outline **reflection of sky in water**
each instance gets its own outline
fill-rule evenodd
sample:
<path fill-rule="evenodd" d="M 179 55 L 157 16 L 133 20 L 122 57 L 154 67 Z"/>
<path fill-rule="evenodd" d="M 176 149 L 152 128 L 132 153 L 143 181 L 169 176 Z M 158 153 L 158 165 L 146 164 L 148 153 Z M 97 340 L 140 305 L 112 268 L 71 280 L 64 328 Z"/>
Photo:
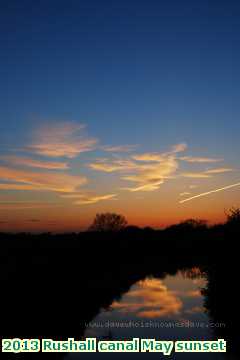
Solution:
<path fill-rule="evenodd" d="M 146 338 L 155 338 L 161 340 L 217 340 L 210 326 L 210 321 L 208 317 L 204 312 L 203 303 L 204 300 L 200 290 L 205 286 L 205 279 L 199 276 L 197 269 L 192 270 L 194 271 L 180 272 L 173 276 L 167 275 L 164 279 L 152 278 L 148 277 L 134 284 L 127 293 L 123 295 L 119 301 L 114 301 L 108 310 L 102 310 L 92 321 L 91 326 L 86 329 L 85 334 L 86 337 L 94 337 L 113 340 L 124 339 L 132 339 L 133 337 Z M 112 353 L 105 354 L 99 353 L 88 354 L 82 353 L 80 354 L 68 355 L 66 359 L 92 359 L 96 358 L 107 359 L 120 358 L 124 356 L 124 359 L 148 358 L 165 358 L 164 354 L 158 353 L 126 353 L 122 354 Z M 203 357 L 207 360 L 219 360 L 227 358 L 226 355 L 218 353 L 189 353 L 187 354 L 171 354 L 170 358 L 185 359 L 199 359 Z"/>

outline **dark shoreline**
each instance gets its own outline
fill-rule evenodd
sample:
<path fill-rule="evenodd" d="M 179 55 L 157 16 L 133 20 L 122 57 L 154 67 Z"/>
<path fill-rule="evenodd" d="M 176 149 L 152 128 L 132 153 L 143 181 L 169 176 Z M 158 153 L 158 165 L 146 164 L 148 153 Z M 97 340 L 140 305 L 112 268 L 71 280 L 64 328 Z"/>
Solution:
<path fill-rule="evenodd" d="M 91 321 L 101 308 L 107 308 L 114 300 L 119 298 L 137 281 L 149 275 L 163 278 L 168 274 L 174 274 L 178 271 L 198 266 L 207 277 L 207 286 L 203 293 L 205 300 L 205 308 L 213 321 L 226 323 L 226 328 L 218 330 L 216 334 L 225 338 L 232 344 L 236 344 L 239 320 L 237 294 L 228 297 L 239 281 L 237 241 L 239 237 L 239 229 L 224 225 L 218 227 L 170 228 L 163 231 L 143 230 L 131 228 L 115 233 L 84 232 L 86 233 L 57 235 L 47 234 L 34 235 L 28 234 L 0 234 L 1 277 L 2 289 L 1 301 L 4 311 L 1 321 L 1 337 L 7 337 L 34 338 L 32 337 L 63 339 L 70 337 L 82 337 L 84 330 L 84 323 Z M 71 315 L 71 309 L 78 310 L 78 316 L 74 318 Z"/>

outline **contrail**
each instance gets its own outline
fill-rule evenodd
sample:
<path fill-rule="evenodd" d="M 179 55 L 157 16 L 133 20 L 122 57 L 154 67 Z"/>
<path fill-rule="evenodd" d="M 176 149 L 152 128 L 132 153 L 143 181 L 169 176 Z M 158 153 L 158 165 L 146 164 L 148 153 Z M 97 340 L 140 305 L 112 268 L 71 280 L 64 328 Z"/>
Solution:
<path fill-rule="evenodd" d="M 211 191 L 199 194 L 186 199 L 179 201 L 179 203 L 183 203 L 199 197 L 201 197 L 214 193 L 222 191 L 228 189 L 235 187 L 240 186 L 240 182 L 238 183 L 237 183 L 223 187 L 224 188 L 220 188 L 213 190 L 211 190 Z"/>

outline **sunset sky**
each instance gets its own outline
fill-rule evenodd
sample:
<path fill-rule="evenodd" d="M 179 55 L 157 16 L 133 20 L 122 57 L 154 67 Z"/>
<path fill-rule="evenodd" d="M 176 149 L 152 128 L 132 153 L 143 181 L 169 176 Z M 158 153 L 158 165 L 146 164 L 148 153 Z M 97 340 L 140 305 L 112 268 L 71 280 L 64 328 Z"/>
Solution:
<path fill-rule="evenodd" d="M 239 105 L 240 85 L 240 45 L 240 5 L 238 1 L 136 0 L 106 1 L 51 0 L 38 2 L 13 0 L 0 2 L 0 44 L 1 48 L 0 67 L 1 74 L 0 89 L 1 102 L 0 111 L 0 231 L 74 231 L 86 228 L 97 212 L 116 212 L 125 215 L 129 223 L 144 226 L 162 227 L 189 218 L 201 218 L 213 223 L 224 221 L 224 210 L 234 206 L 240 206 L 240 173 L 239 158 L 240 110 Z"/>

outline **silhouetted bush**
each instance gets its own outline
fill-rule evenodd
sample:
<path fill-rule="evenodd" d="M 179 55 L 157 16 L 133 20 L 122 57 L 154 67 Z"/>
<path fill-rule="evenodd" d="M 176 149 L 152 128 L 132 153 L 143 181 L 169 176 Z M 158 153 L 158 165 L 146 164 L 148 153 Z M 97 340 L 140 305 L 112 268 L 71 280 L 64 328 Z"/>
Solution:
<path fill-rule="evenodd" d="M 240 228 L 240 208 L 234 208 L 234 207 L 230 209 L 229 210 L 227 213 L 227 225 L 231 226 L 238 227 Z"/>
<path fill-rule="evenodd" d="M 103 213 L 101 214 L 96 214 L 96 216 L 94 220 L 92 225 L 89 227 L 89 231 L 106 232 L 117 232 L 124 229 L 127 225 L 127 221 L 123 215 L 121 215 L 113 213 Z"/>

